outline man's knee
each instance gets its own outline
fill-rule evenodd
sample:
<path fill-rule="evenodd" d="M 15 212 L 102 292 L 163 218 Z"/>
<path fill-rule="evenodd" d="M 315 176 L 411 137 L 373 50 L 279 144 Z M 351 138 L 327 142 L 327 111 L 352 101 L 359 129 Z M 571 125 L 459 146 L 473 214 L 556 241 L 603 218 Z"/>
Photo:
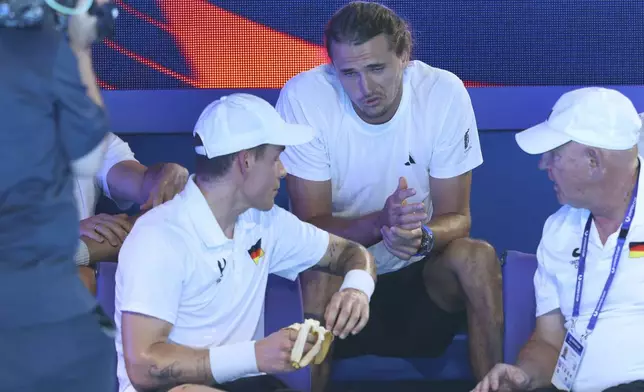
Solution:
<path fill-rule="evenodd" d="M 469 238 L 460 238 L 450 243 L 444 253 L 444 256 L 449 267 L 459 276 L 464 273 L 468 273 L 476 274 L 478 278 L 484 278 L 492 274 L 496 276 L 500 270 L 500 265 L 494 247 L 486 241 Z"/>
<path fill-rule="evenodd" d="M 482 240 L 478 240 L 471 238 L 460 238 L 453 241 L 448 245 L 444 255 L 448 264 L 456 269 L 483 267 L 488 267 L 492 266 L 497 267 L 499 263 L 493 246 L 487 242 Z"/>

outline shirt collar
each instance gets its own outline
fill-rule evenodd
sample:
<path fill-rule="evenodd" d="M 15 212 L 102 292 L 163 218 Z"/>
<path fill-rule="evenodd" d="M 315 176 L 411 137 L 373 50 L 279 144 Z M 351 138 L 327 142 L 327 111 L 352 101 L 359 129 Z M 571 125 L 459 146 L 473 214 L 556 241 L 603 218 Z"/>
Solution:
<path fill-rule="evenodd" d="M 184 201 L 184 205 L 194 226 L 196 233 L 207 247 L 216 247 L 221 246 L 227 243 L 231 240 L 226 237 L 215 217 L 205 197 L 195 182 L 195 176 L 191 175 L 184 189 L 181 194 Z"/>

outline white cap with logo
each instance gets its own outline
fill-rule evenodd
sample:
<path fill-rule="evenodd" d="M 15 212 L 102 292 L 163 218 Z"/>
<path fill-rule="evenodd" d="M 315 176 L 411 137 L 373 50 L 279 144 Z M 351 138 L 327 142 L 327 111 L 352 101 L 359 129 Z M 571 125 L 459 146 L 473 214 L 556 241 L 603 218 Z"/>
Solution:
<path fill-rule="evenodd" d="M 546 121 L 516 134 L 516 140 L 521 149 L 530 154 L 541 154 L 554 149 L 566 143 L 573 141 L 591 147 L 613 150 L 626 150 L 635 146 L 639 140 L 642 121 L 631 101 L 621 93 L 615 90 L 595 87 L 589 87 L 571 91 L 562 95 L 555 104 L 550 115 Z"/>
<path fill-rule="evenodd" d="M 205 156 L 210 159 L 253 148 L 263 144 L 269 144 L 281 146 L 287 146 L 305 144 L 313 139 L 314 133 L 312 126 L 286 123 L 272 105 L 263 99 L 253 95 L 242 93 L 235 93 L 221 98 L 213 102 L 206 107 L 197 121 L 193 134 L 200 137 L 203 145 L 195 147 L 196 154 Z"/>

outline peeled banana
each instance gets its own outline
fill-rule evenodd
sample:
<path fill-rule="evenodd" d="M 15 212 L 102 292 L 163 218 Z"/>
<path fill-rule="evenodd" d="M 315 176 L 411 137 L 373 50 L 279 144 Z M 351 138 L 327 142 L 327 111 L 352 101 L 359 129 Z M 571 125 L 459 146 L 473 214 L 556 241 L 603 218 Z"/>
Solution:
<path fill-rule="evenodd" d="M 296 323 L 286 328 L 294 330 L 298 332 L 298 336 L 291 352 L 291 363 L 294 368 L 299 369 L 308 365 L 312 362 L 317 365 L 321 364 L 324 360 L 329 350 L 334 337 L 332 333 L 320 325 L 319 321 L 311 319 L 306 319 L 304 323 Z M 309 352 L 304 355 L 304 350 L 309 332 L 313 334 L 318 338 Z"/>

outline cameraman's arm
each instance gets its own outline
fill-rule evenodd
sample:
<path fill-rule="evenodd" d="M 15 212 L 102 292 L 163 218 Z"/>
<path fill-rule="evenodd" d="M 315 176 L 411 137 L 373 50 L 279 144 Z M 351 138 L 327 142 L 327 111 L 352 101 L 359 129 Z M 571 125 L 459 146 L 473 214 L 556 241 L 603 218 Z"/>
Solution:
<path fill-rule="evenodd" d="M 93 67 L 91 52 L 91 48 L 77 49 L 79 48 L 72 48 L 77 58 L 79 71 L 82 83 L 87 87 L 87 96 L 97 105 L 102 108 L 104 108 L 104 104 L 102 98 Z"/>
<path fill-rule="evenodd" d="M 105 146 L 102 142 L 108 130 L 108 123 L 103 109 L 89 98 L 86 87 L 83 83 L 79 70 L 79 61 L 67 42 L 63 40 L 60 44 L 53 72 L 53 84 L 52 88 L 55 99 L 55 111 L 59 140 L 69 159 L 75 175 L 80 176 L 94 176 L 102 161 Z M 85 57 L 84 67 L 91 66 L 91 62 Z"/>

